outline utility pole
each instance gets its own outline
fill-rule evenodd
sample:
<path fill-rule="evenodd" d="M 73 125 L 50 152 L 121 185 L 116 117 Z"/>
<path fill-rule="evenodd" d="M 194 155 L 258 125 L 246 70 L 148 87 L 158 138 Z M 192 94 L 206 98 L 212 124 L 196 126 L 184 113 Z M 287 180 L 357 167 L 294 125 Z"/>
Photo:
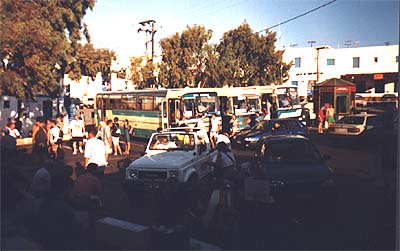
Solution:
<path fill-rule="evenodd" d="M 153 63 L 154 55 L 154 34 L 155 34 L 157 30 L 155 30 L 154 25 L 156 21 L 152 20 L 146 20 L 148 21 L 143 21 L 138 23 L 144 27 L 138 29 L 138 34 L 140 31 L 144 31 L 147 34 L 151 34 L 151 39 L 150 41 L 152 45 L 151 60 Z M 145 42 L 146 50 L 146 57 L 147 55 L 147 45 L 148 41 Z"/>

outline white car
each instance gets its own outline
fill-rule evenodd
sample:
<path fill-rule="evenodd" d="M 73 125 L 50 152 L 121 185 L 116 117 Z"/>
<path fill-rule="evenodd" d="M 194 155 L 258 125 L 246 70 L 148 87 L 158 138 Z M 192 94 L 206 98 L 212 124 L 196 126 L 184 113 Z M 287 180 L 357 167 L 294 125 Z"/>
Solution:
<path fill-rule="evenodd" d="M 212 172 L 212 167 L 208 164 L 208 160 L 214 157 L 217 151 L 211 151 L 208 135 L 204 129 L 192 128 L 171 128 L 158 133 L 153 133 L 148 143 L 146 150 L 145 155 L 135 160 L 127 167 L 125 178 L 127 182 L 141 186 L 145 188 L 162 188 L 163 185 L 171 183 L 176 184 L 187 184 L 192 185 Z"/>
<path fill-rule="evenodd" d="M 362 114 L 346 115 L 336 122 L 335 124 L 331 125 L 327 131 L 329 134 L 336 135 L 340 135 L 357 136 L 365 133 L 373 129 L 379 128 L 383 127 L 383 121 L 381 116 L 374 114 L 367 114 L 366 113 Z"/>

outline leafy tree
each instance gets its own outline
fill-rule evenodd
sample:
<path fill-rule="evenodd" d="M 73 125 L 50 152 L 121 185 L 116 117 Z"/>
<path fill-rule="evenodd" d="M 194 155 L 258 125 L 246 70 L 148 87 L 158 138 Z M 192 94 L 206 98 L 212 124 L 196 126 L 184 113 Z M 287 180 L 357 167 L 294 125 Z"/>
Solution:
<path fill-rule="evenodd" d="M 57 95 L 59 86 L 58 81 L 63 76 L 70 64 L 74 64 L 80 45 L 82 29 L 87 41 L 90 42 L 87 26 L 82 27 L 82 20 L 87 10 L 93 8 L 96 0 L 67 0 L 59 1 L 55 0 L 41 1 L 6 0 L 0 2 L 0 17 L 2 24 L 0 40 L 1 45 L 0 54 L 2 65 L 0 72 L 0 92 L 15 95 L 21 98 L 32 97 L 38 94 Z"/>
<path fill-rule="evenodd" d="M 217 52 L 219 56 L 217 63 L 220 75 L 216 82 L 218 87 L 226 84 L 234 86 L 259 85 L 266 85 L 275 82 L 281 83 L 288 79 L 288 74 L 291 64 L 285 64 L 282 60 L 283 51 L 276 51 L 274 45 L 276 41 L 276 34 L 268 31 L 266 35 L 261 35 L 253 32 L 247 23 L 243 23 L 238 28 L 229 31 L 224 34 L 220 43 L 217 47 Z"/>
<path fill-rule="evenodd" d="M 77 46 L 77 53 L 72 63 L 67 66 L 66 71 L 71 79 L 75 80 L 79 80 L 83 76 L 89 76 L 94 80 L 98 72 L 101 72 L 103 80 L 108 79 L 110 74 L 110 69 L 112 61 L 117 59 L 116 58 L 115 52 L 107 49 L 95 49 L 92 44 L 87 44 L 83 45 L 79 44 Z"/>
<path fill-rule="evenodd" d="M 207 55 L 206 54 L 206 50 L 208 43 L 212 35 L 212 30 L 206 30 L 204 26 L 195 25 L 191 27 L 188 26 L 181 34 L 177 33 L 168 38 L 164 38 L 160 42 L 162 49 L 162 61 L 160 68 L 159 78 L 161 83 L 166 87 L 172 88 L 189 86 L 194 87 L 199 86 L 204 79 L 205 64 Z"/>

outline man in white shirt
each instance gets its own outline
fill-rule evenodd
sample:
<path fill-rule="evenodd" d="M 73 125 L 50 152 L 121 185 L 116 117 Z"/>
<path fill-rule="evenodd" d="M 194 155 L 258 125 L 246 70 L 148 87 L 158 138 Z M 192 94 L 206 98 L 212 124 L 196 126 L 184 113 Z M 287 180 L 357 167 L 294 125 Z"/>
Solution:
<path fill-rule="evenodd" d="M 103 168 L 107 166 L 106 155 L 106 149 L 103 141 L 99 139 L 96 138 L 97 131 L 93 128 L 93 129 L 89 130 L 88 135 L 89 139 L 86 143 L 84 155 L 85 161 L 85 166 L 86 168 L 88 164 L 93 163 L 97 164 L 99 168 Z"/>
<path fill-rule="evenodd" d="M 73 145 L 73 153 L 74 155 L 77 154 L 78 148 L 78 144 L 79 146 L 79 150 L 82 154 L 83 153 L 83 149 L 82 148 L 83 144 L 83 140 L 85 132 L 85 128 L 84 121 L 82 120 L 80 120 L 80 118 L 78 114 L 77 113 L 74 117 L 74 118 L 69 125 L 69 129 L 72 137 Z"/>

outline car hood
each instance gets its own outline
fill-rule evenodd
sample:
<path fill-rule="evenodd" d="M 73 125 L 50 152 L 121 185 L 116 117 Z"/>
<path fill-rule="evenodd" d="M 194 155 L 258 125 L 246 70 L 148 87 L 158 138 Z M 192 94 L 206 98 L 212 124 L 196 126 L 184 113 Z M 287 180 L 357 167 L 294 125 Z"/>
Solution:
<path fill-rule="evenodd" d="M 178 169 L 187 165 L 193 162 L 196 156 L 193 153 L 193 151 L 175 151 L 171 152 L 164 151 L 166 152 L 162 152 L 152 155 L 146 155 L 139 158 L 135 160 L 129 165 L 128 169 L 140 169 L 144 168 L 161 169 Z"/>
<path fill-rule="evenodd" d="M 332 170 L 325 164 L 321 163 L 312 163 L 296 164 L 284 163 L 270 164 L 268 163 L 265 168 L 266 175 L 272 180 L 282 181 L 286 184 L 296 184 L 319 183 L 331 178 L 333 178 L 334 174 Z"/>

